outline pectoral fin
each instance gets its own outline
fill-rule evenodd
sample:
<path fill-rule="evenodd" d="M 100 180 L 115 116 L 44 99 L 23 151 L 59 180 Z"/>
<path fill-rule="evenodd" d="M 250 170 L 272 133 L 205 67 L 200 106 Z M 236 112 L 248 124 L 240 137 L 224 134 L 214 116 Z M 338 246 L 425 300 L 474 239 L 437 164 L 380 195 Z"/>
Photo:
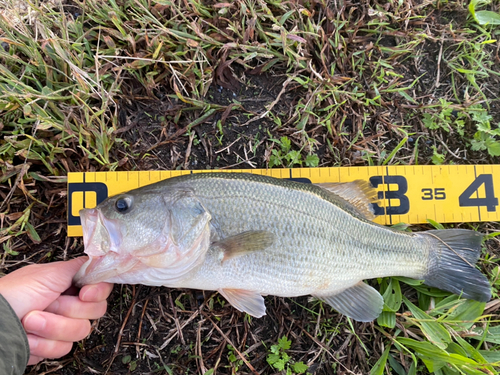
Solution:
<path fill-rule="evenodd" d="M 264 298 L 258 293 L 251 291 L 239 289 L 219 289 L 218 291 L 233 307 L 242 312 L 248 313 L 250 315 L 259 318 L 265 315 L 265 307 Z"/>
<path fill-rule="evenodd" d="M 263 231 L 249 231 L 238 234 L 213 243 L 213 246 L 219 248 L 222 253 L 222 257 L 221 261 L 223 262 L 230 259 L 257 251 L 264 250 L 272 245 L 275 241 L 276 236 L 270 232 L 262 230 Z"/>
<path fill-rule="evenodd" d="M 337 294 L 328 296 L 323 296 L 315 295 L 315 297 L 324 301 L 330 305 L 339 312 L 357 321 L 364 322 L 368 322 L 372 321 L 378 317 L 382 311 L 384 303 L 383 299 L 379 292 L 362 281 L 359 282 L 359 283 Z"/>

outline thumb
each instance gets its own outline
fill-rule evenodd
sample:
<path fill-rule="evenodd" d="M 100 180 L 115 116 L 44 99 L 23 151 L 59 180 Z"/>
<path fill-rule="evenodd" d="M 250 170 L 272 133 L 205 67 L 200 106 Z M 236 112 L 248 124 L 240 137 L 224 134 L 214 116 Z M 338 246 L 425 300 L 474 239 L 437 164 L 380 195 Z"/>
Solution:
<path fill-rule="evenodd" d="M 57 293 L 62 293 L 72 286 L 72 280 L 75 275 L 83 264 L 88 260 L 87 255 L 67 261 L 63 261 L 53 262 L 41 265 L 39 271 L 41 277 L 33 276 L 49 289 Z"/>

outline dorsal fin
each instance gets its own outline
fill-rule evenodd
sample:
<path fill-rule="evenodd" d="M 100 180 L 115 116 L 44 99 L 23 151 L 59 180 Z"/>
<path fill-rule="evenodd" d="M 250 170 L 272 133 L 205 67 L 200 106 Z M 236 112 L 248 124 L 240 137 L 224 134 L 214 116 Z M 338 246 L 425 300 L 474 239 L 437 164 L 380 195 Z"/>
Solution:
<path fill-rule="evenodd" d="M 344 183 L 319 183 L 315 184 L 331 193 L 335 194 L 347 201 L 357 209 L 360 214 L 370 220 L 372 220 L 376 217 L 372 204 L 373 203 L 377 202 L 377 190 L 373 188 L 369 182 L 362 180 L 355 180 L 355 181 Z"/>

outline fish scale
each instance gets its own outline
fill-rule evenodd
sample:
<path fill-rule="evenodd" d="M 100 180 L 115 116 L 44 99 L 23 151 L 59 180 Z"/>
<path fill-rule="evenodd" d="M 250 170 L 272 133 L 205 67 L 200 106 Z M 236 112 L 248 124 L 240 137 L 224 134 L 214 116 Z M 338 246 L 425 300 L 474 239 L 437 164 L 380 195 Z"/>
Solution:
<path fill-rule="evenodd" d="M 187 175 L 169 179 L 109 198 L 94 209 L 81 211 L 85 248 L 90 258 L 75 277 L 78 285 L 103 281 L 213 290 L 217 290 L 236 308 L 257 317 L 265 314 L 264 294 L 291 297 L 311 294 L 323 300 L 342 313 L 360 321 L 374 320 L 382 312 L 383 300 L 379 292 L 361 280 L 389 276 L 403 276 L 425 280 L 426 284 L 481 301 L 490 299 L 490 286 L 486 278 L 473 265 L 479 257 L 482 236 L 474 231 L 458 229 L 412 233 L 396 230 L 373 223 L 370 202 L 373 192 L 366 183 L 359 181 L 343 184 L 318 186 L 248 174 L 209 173 Z"/>

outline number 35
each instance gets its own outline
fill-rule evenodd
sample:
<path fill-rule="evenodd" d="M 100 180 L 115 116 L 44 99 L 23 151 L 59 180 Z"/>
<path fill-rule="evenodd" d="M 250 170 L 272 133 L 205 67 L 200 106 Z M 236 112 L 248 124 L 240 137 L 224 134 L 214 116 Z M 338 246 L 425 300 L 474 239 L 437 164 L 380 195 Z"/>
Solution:
<path fill-rule="evenodd" d="M 424 194 L 421 198 L 423 200 L 442 200 L 446 199 L 446 195 L 445 190 L 444 188 L 433 188 L 435 189 L 429 188 L 425 188 L 420 191 Z"/>

